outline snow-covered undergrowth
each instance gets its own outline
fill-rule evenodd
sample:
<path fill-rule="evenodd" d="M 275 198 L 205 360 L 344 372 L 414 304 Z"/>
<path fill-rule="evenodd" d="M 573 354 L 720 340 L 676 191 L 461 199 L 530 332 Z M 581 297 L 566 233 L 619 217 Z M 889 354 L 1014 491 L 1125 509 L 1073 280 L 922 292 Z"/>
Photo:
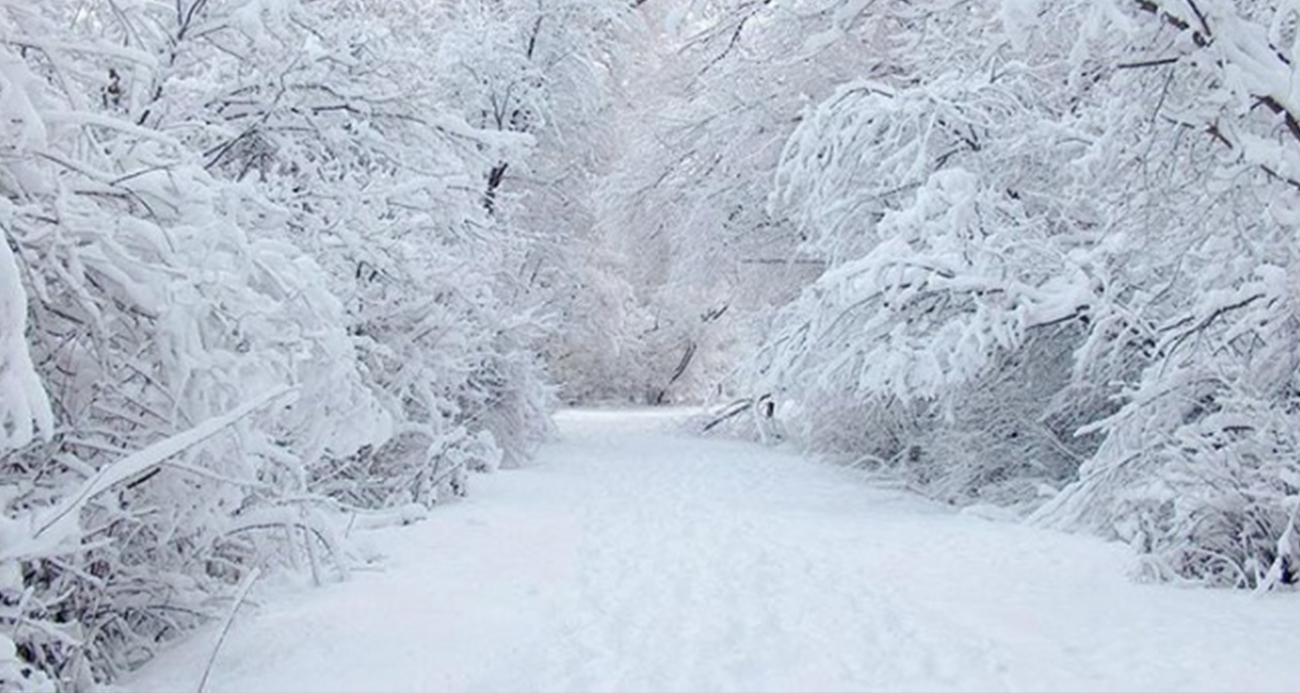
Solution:
<path fill-rule="evenodd" d="M 550 265 L 533 261 L 535 233 L 516 223 L 527 207 L 495 170 L 508 160 L 524 171 L 545 128 L 498 128 L 459 111 L 466 105 L 431 61 L 489 16 L 508 38 L 553 41 L 552 27 L 510 6 L 473 15 L 412 1 L 180 0 L 173 2 L 0 1 L 0 689 L 84 689 L 139 666 L 170 638 L 224 611 L 228 594 L 253 568 L 301 570 L 320 582 L 346 573 L 354 561 L 338 530 L 349 523 L 373 524 L 464 491 L 467 471 L 523 461 L 546 433 L 549 392 L 537 344 L 556 328 L 547 291 L 519 279 Z M 536 107 L 572 84 L 550 85 L 549 63 L 528 76 L 537 89 L 513 108 Z M 578 65 L 591 47 L 551 43 L 545 49 Z M 564 10 L 574 23 L 588 6 L 605 23 L 615 3 L 585 3 Z"/>

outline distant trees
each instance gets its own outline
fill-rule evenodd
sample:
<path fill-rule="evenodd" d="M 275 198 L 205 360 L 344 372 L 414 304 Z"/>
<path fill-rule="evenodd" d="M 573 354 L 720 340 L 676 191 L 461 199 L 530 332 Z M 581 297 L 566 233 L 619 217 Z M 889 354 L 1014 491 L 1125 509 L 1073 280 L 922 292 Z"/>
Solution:
<path fill-rule="evenodd" d="M 804 90 L 825 89 L 856 66 L 852 59 L 821 61 L 801 47 L 801 33 L 813 20 L 769 3 L 682 3 L 647 3 L 646 10 L 657 34 L 630 73 L 628 100 L 618 120 L 621 157 L 600 189 L 600 226 L 622 246 L 624 255 L 635 260 L 626 271 L 639 307 L 632 352 L 646 354 L 630 361 L 626 372 L 634 372 L 650 400 L 696 399 L 711 395 L 727 377 L 763 332 L 773 305 L 784 303 L 823 268 L 820 259 L 796 254 L 797 232 L 785 217 L 773 214 L 765 203 L 784 142 L 797 123 Z"/>
<path fill-rule="evenodd" d="M 640 29 L 631 3 L 620 0 L 565 0 L 558 2 L 514 0 L 506 2 L 449 2 L 440 8 L 444 20 L 461 28 L 448 34 L 437 54 L 444 68 L 436 75 L 442 107 L 481 129 L 526 142 L 526 147 L 495 155 L 483 184 L 482 203 L 496 223 L 509 227 L 523 252 L 501 263 L 512 301 L 531 310 L 550 325 L 539 346 L 563 396 L 571 400 L 594 397 L 592 384 L 603 381 L 595 364 L 618 351 L 625 305 L 618 258 L 602 236 L 594 232 L 597 211 L 590 195 L 614 152 L 614 108 L 621 86 L 629 41 Z"/>

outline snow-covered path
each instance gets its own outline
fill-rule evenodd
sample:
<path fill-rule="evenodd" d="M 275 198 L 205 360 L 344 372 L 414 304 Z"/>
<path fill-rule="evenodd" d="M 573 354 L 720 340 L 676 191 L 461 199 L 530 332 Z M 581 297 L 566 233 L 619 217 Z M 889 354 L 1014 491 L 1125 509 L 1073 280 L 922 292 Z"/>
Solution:
<path fill-rule="evenodd" d="M 1125 575 L 1132 561 L 1125 547 L 958 514 L 904 495 L 868 488 L 849 472 L 742 442 L 697 439 L 667 431 L 665 411 L 577 412 L 559 416 L 563 439 L 544 448 L 536 467 L 475 478 L 470 499 L 439 509 L 419 525 L 375 531 L 370 538 L 388 557 L 384 572 L 358 573 L 348 582 L 266 598 L 261 608 L 243 610 L 222 650 L 208 690 L 393 691 L 556 690 L 1300 690 L 1300 594 L 1251 595 L 1133 584 Z M 122 685 L 127 690 L 194 690 L 210 650 L 214 632 L 204 630 Z"/>

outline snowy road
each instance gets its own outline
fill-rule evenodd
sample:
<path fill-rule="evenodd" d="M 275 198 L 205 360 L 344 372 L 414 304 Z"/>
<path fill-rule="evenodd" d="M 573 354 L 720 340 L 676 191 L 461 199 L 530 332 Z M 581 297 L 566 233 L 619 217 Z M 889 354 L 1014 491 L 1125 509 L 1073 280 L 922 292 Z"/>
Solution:
<path fill-rule="evenodd" d="M 563 441 L 545 447 L 535 467 L 476 478 L 469 500 L 438 509 L 423 524 L 375 531 L 369 539 L 388 556 L 384 572 L 358 573 L 349 582 L 273 596 L 242 612 L 220 654 L 210 691 L 735 690 L 1300 690 L 1300 594 L 1264 596 L 1133 584 L 1125 575 L 1132 561 L 1125 547 L 953 513 L 917 499 L 867 488 L 849 472 L 741 442 L 693 439 L 666 431 L 667 413 L 643 412 L 566 412 L 559 417 Z M 194 690 L 214 635 L 203 631 L 122 685 L 127 690 Z"/>

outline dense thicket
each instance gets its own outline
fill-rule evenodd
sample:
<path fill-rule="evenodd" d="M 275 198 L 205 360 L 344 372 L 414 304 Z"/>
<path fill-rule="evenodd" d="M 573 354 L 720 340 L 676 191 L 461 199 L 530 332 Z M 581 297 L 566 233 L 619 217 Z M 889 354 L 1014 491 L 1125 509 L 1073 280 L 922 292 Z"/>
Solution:
<path fill-rule="evenodd" d="M 0 689 L 83 688 L 139 665 L 165 640 L 227 607 L 221 601 L 255 569 L 282 566 L 309 572 L 317 581 L 347 571 L 353 561 L 338 529 L 411 513 L 465 489 L 466 471 L 521 461 L 546 431 L 548 343 L 566 338 L 560 310 L 573 301 L 570 275 L 582 267 L 573 244 L 589 177 L 601 142 L 578 133 L 598 119 L 615 72 L 628 8 L 621 2 L 479 2 L 235 0 L 104 2 L 6 0 L 0 3 L 0 561 Z"/>
<path fill-rule="evenodd" d="M 1298 578 L 1300 371 L 1296 219 L 1300 142 L 1294 68 L 1298 16 L 1292 4 L 1223 0 L 1049 0 L 882 2 L 809 0 L 785 2 L 694 2 L 678 23 L 662 117 L 621 174 L 643 237 L 662 239 L 666 267 L 641 290 L 649 305 L 687 276 L 698 287 L 708 266 L 716 295 L 690 301 L 693 310 L 770 295 L 769 307 L 754 312 L 761 346 L 729 387 L 776 406 L 777 422 L 759 421 L 824 452 L 904 479 L 915 488 L 952 502 L 1007 504 L 1057 527 L 1093 529 L 1134 543 L 1150 576 L 1270 589 Z"/>

